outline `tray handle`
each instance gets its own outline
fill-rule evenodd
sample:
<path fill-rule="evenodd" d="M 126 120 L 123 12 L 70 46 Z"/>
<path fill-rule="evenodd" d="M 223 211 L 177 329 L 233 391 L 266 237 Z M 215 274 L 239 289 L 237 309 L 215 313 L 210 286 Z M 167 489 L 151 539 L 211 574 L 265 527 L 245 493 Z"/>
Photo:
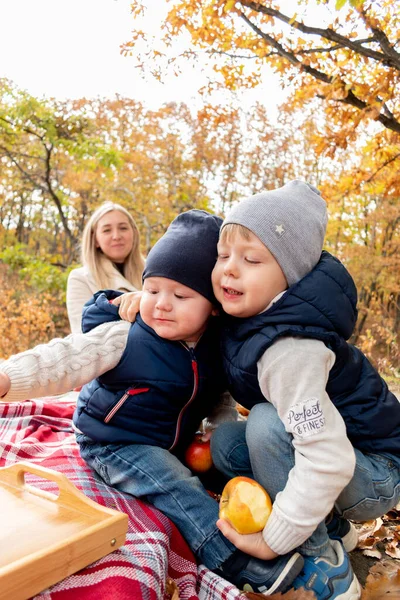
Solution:
<path fill-rule="evenodd" d="M 18 487 L 43 498 L 69 506 L 78 510 L 83 510 L 87 513 L 100 512 L 114 514 L 118 512 L 100 505 L 88 498 L 70 482 L 68 478 L 63 474 L 39 465 L 35 465 L 22 461 L 0 469 L 0 482 L 7 483 L 11 486 Z M 26 483 L 25 478 L 25 473 L 36 475 L 46 480 L 54 481 L 59 486 L 59 495 L 48 492 Z"/>

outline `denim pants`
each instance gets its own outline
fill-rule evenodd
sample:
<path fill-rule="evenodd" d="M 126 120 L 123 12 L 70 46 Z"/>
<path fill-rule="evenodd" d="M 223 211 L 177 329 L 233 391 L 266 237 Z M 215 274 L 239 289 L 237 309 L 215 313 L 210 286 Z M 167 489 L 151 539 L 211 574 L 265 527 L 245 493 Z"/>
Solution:
<path fill-rule="evenodd" d="M 97 443 L 82 434 L 77 434 L 81 456 L 92 469 L 109 485 L 152 504 L 172 520 L 184 537 L 196 557 L 211 570 L 220 566 L 236 549 L 218 529 L 215 524 L 218 518 L 219 507 L 217 501 L 210 496 L 198 478 L 192 474 L 190 470 L 183 465 L 178 458 L 166 450 L 155 446 L 144 445 L 108 444 Z"/>
<path fill-rule="evenodd" d="M 254 406 L 248 417 L 247 422 L 223 423 L 215 431 L 211 439 L 211 450 L 215 466 L 228 477 L 244 475 L 255 479 L 267 490 L 273 500 L 286 484 L 290 470 L 294 467 L 295 461 L 291 434 L 287 433 L 273 405 L 267 402 Z M 363 521 L 379 517 L 395 506 L 400 497 L 400 457 L 363 453 L 355 448 L 356 466 L 353 477 L 336 500 L 334 507 L 336 512 L 343 517 L 358 521 Z M 329 542 L 325 522 L 322 522 L 308 539 L 297 550 L 304 555 L 319 556 L 327 549 Z"/>

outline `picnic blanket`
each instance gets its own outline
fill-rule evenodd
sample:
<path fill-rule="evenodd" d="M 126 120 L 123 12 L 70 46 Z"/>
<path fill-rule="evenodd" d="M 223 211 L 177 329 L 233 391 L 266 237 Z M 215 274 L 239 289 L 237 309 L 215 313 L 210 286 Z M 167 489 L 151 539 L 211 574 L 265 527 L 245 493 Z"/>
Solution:
<path fill-rule="evenodd" d="M 245 596 L 235 587 L 208 570 L 204 565 L 198 566 L 188 545 L 174 524 L 158 510 L 146 503 L 106 485 L 81 459 L 72 426 L 72 416 L 76 400 L 76 393 L 72 392 L 63 396 L 10 404 L 0 402 L 0 466 L 7 466 L 20 461 L 27 461 L 53 469 L 62 473 L 88 497 L 102 505 L 125 512 L 130 520 L 126 542 L 123 547 L 58 583 L 36 596 L 34 600 L 116 600 L 156 600 L 168 598 L 166 583 L 168 577 L 173 579 L 178 587 L 180 599 L 219 600 L 245 600 Z M 31 475 L 29 482 L 40 488 L 53 493 L 57 491 L 56 484 Z"/>

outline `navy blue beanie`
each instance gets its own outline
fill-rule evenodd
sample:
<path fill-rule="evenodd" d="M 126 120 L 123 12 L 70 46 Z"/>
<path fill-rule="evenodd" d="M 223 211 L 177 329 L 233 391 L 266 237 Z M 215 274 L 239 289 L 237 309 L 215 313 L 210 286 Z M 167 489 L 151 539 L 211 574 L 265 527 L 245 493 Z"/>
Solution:
<path fill-rule="evenodd" d="M 150 251 L 147 257 L 143 274 L 143 280 L 149 277 L 164 277 L 178 282 L 196 291 L 215 305 L 217 302 L 213 293 L 211 281 L 211 274 L 216 262 L 217 252 L 217 246 L 222 219 L 203 210 L 194 209 L 178 215 L 172 222 L 165 233 L 157 242 Z"/>

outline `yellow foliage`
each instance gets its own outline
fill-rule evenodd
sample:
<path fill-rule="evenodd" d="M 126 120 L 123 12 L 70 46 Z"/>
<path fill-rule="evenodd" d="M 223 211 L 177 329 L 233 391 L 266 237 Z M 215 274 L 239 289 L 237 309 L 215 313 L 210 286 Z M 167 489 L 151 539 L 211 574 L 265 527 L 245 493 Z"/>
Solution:
<path fill-rule="evenodd" d="M 60 300 L 56 305 L 53 297 L 49 294 L 44 294 L 39 297 L 34 295 L 33 290 L 28 288 L 16 277 L 12 276 L 4 265 L 0 265 L 0 284 L 2 291 L 0 298 L 0 358 L 5 359 L 14 354 L 31 348 L 40 343 L 45 343 L 58 335 L 65 335 L 68 331 L 65 306 L 60 306 Z M 56 321 L 60 321 L 61 313 L 61 321 L 56 329 Z"/>

